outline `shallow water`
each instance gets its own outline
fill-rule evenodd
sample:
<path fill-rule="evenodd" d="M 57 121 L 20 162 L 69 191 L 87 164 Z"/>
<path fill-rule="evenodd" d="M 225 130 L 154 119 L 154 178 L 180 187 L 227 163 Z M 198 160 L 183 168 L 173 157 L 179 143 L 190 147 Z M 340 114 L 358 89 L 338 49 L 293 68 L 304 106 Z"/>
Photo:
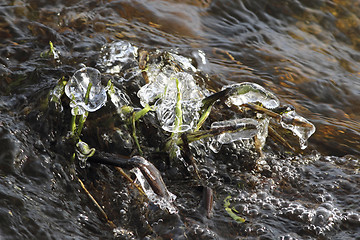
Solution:
<path fill-rule="evenodd" d="M 359 176 L 360 160 L 360 51 L 360 5 L 357 0 L 245 1 L 216 0 L 178 1 L 174 0 L 132 1 L 79 0 L 55 1 L 31 0 L 5 0 L 0 3 L 0 175 L 0 234 L 3 239 L 149 239 L 157 237 L 166 239 L 357 239 L 360 234 L 360 180 Z M 61 137 L 69 130 L 70 110 L 66 109 L 61 113 L 48 112 L 47 96 L 62 76 L 69 78 L 84 65 L 91 67 L 98 67 L 102 47 L 108 42 L 123 40 L 145 50 L 176 50 L 179 55 L 193 58 L 206 81 L 198 84 L 216 92 L 226 85 L 245 82 L 257 83 L 275 94 L 282 104 L 291 104 L 296 108 L 296 112 L 314 124 L 317 130 L 310 139 L 307 150 L 293 154 L 276 149 L 277 145 L 269 140 L 265 146 L 263 158 L 256 169 L 250 170 L 246 153 L 237 152 L 247 143 L 232 143 L 217 154 L 203 149 L 203 145 L 192 145 L 201 175 L 214 192 L 214 207 L 211 218 L 204 217 L 201 206 L 202 189 L 184 169 L 181 162 L 169 165 L 160 161 L 155 154 L 150 160 L 162 171 L 164 180 L 170 192 L 177 196 L 174 204 L 180 213 L 171 215 L 144 201 L 113 168 L 93 164 L 84 169 L 76 168 L 77 173 L 117 227 L 111 229 L 76 180 L 69 159 L 70 154 Z M 97 135 L 89 130 L 85 138 L 104 150 L 129 155 L 134 147 L 122 127 L 118 125 L 115 133 L 103 132 L 101 115 L 107 116 L 112 107 L 106 106 L 93 118 L 89 117 L 88 130 L 98 125 L 103 138 L 108 137 L 114 142 L 96 140 Z M 230 204 L 246 222 L 238 224 L 226 213 L 223 200 L 230 195 Z M 148 147 L 156 150 L 156 141 L 162 137 L 150 126 L 141 124 L 141 130 L 153 136 L 154 142 Z M 49 49 L 49 41 L 53 42 L 59 57 L 54 59 L 41 57 L 41 53 Z M 138 90 L 137 83 L 130 84 L 122 89 L 133 94 Z M 140 106 L 139 100 L 124 99 Z M 202 62 L 201 51 L 207 60 Z"/>

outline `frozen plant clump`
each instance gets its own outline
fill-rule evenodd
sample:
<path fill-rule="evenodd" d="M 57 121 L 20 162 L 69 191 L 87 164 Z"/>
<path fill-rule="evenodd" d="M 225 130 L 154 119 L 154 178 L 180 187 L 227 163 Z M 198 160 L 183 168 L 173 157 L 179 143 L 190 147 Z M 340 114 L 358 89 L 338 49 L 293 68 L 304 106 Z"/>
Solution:
<path fill-rule="evenodd" d="M 294 135 L 295 135 L 299 138 L 300 148 L 304 150 L 307 146 L 307 141 L 310 136 L 314 133 L 316 129 L 314 125 L 306 119 L 303 117 L 299 115 L 293 110 L 289 111 L 282 114 L 282 118 L 280 122 L 281 126 L 284 128 L 292 131 Z"/>
<path fill-rule="evenodd" d="M 280 102 L 276 96 L 272 93 L 265 89 L 259 85 L 254 83 L 244 82 L 245 83 L 235 84 L 228 86 L 223 87 L 223 90 L 228 90 L 228 98 L 225 103 L 229 106 L 233 105 L 240 106 L 248 104 L 258 104 L 262 107 L 271 110 L 280 107 Z M 288 110 L 280 114 L 273 113 L 272 117 L 279 116 L 280 123 L 283 128 L 291 130 L 299 139 L 301 149 L 305 149 L 307 146 L 307 140 L 315 131 L 315 126 L 307 120 L 299 115 L 293 110 Z M 259 121 L 258 132 L 257 136 L 261 147 L 263 147 L 265 143 L 268 132 L 269 119 L 264 119 Z"/>
<path fill-rule="evenodd" d="M 67 96 L 71 99 L 70 106 L 72 109 L 72 115 L 83 115 L 86 111 L 93 112 L 99 109 L 104 106 L 107 100 L 106 87 L 102 85 L 101 80 L 101 74 L 97 69 L 89 67 L 84 67 L 74 73 L 74 74 L 68 82 L 65 87 L 65 92 Z M 86 99 L 87 92 L 89 97 Z"/>
<path fill-rule="evenodd" d="M 130 80 L 134 77 L 141 73 L 136 59 L 138 55 L 138 48 L 125 41 L 119 41 L 115 42 L 106 44 L 102 47 L 99 59 L 98 66 L 100 70 L 106 73 L 113 74 L 118 74 L 122 73 L 125 80 Z"/>
<path fill-rule="evenodd" d="M 210 129 L 222 129 L 222 131 L 227 128 L 229 129 L 219 135 L 214 137 L 210 145 L 210 149 L 215 153 L 219 152 L 220 149 L 223 144 L 228 144 L 237 141 L 246 139 L 250 139 L 255 136 L 258 132 L 258 123 L 255 119 L 248 118 L 244 118 L 240 119 L 228 120 L 217 122 L 213 122 Z"/>
<path fill-rule="evenodd" d="M 164 63 L 155 63 L 149 65 L 147 73 L 150 82 L 142 87 L 137 94 L 143 106 L 155 104 L 154 105 L 157 117 L 160 122 L 163 129 L 169 132 L 184 132 L 193 129 L 199 117 L 199 111 L 202 105 L 203 93 L 201 89 L 197 84 L 191 72 L 196 70 L 196 69 L 187 58 L 174 54 L 169 54 L 166 56 L 182 68 L 182 69 L 190 72 L 177 71 L 173 65 L 164 65 Z M 176 127 L 175 120 L 178 116 L 176 116 L 176 108 L 180 109 L 182 114 L 181 125 Z"/>
<path fill-rule="evenodd" d="M 264 107 L 268 109 L 273 109 L 279 107 L 280 103 L 279 99 L 272 93 L 261 86 L 257 84 L 248 82 L 244 82 L 242 83 L 225 86 L 222 90 L 229 88 L 231 88 L 230 95 L 226 103 L 228 105 L 232 105 L 240 106 L 244 104 L 253 103 L 260 103 Z"/>

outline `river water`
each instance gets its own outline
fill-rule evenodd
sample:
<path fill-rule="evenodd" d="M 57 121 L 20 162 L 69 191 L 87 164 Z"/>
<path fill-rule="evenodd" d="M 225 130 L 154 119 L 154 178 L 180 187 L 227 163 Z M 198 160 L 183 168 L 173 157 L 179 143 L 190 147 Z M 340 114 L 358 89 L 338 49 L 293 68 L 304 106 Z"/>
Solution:
<path fill-rule="evenodd" d="M 251 0 L 120 0 L 116 1 L 104 0 L 3 0 L 0 4 L 0 229 L 1 239 L 360 239 L 360 104 L 360 3 L 356 0 Z M 282 104 L 292 104 L 297 112 L 315 125 L 317 131 L 310 137 L 307 150 L 290 153 L 286 150 L 274 150 L 276 144 L 268 141 L 264 148 L 266 169 L 243 167 L 237 152 L 225 151 L 219 154 L 198 150 L 196 157 L 201 175 L 214 192 L 214 207 L 210 218 L 205 217 L 201 208 L 202 188 L 184 170 L 181 163 L 164 163 L 155 156 L 147 156 L 163 174 L 164 181 L 170 191 L 177 196 L 174 205 L 178 210 L 178 214 L 170 214 L 143 200 L 114 168 L 93 164 L 83 169 L 76 165 L 76 175 L 69 159 L 70 154 L 62 142 L 69 128 L 70 110 L 65 108 L 60 114 L 48 113 L 47 96 L 62 76 L 69 78 L 83 65 L 97 67 L 99 53 L 105 43 L 124 41 L 147 51 L 175 51 L 180 55 L 198 60 L 197 67 L 206 81 L 202 83 L 210 91 L 217 91 L 226 85 L 244 82 L 256 83 L 275 94 Z M 94 140 L 98 123 L 105 120 L 100 117 L 109 115 L 109 108 L 104 108 L 92 120 L 89 116 L 88 133 L 84 138 L 103 150 L 129 155 L 133 149 L 119 147 L 120 140 L 108 144 Z M 76 176 L 80 177 L 116 226 L 109 226 L 77 181 Z M 225 210 L 224 200 L 230 194 L 232 211 L 247 220 L 243 223 L 236 222 Z M 55 45 L 59 58 L 46 58 L 42 53 L 49 49 L 49 40 Z M 154 135 L 155 140 L 159 137 L 151 126 L 142 126 L 142 130 Z M 138 86 L 131 84 L 125 88 L 129 94 Z M 156 150 L 156 140 L 150 149 Z M 207 61 L 198 61 L 204 55 Z"/>

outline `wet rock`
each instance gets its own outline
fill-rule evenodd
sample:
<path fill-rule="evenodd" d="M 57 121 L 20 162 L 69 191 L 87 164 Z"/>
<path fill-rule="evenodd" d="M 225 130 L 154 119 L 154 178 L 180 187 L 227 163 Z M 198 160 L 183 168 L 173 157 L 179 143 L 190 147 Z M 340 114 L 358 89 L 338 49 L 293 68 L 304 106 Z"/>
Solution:
<path fill-rule="evenodd" d="M 38 183 L 44 183 L 44 181 L 48 181 L 49 180 L 51 175 L 52 175 L 49 170 L 49 168 L 43 165 L 42 161 L 44 161 L 44 157 L 40 157 L 36 159 L 34 158 L 28 158 L 26 162 L 23 164 L 22 169 L 23 173 L 33 180 Z"/>

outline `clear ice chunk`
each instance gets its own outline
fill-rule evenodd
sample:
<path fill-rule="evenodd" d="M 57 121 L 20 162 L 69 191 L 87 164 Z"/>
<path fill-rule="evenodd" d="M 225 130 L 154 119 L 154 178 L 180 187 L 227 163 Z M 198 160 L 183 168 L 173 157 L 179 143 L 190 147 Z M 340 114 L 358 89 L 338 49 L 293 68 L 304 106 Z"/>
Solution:
<path fill-rule="evenodd" d="M 192 74 L 187 72 L 177 72 L 173 66 L 163 66 L 163 62 L 158 64 L 150 64 L 147 73 L 149 79 L 149 83 L 145 85 L 139 90 L 137 94 L 140 99 L 142 106 L 150 105 L 154 104 L 157 117 L 163 129 L 169 132 L 184 132 L 193 129 L 199 117 L 199 111 L 202 105 L 203 93 L 201 89 L 197 84 Z M 191 71 L 196 70 L 189 59 L 175 54 L 170 54 L 169 57 L 184 69 Z M 175 126 L 175 120 L 176 116 L 175 109 L 177 103 L 178 89 L 181 95 L 180 103 L 182 112 L 182 125 L 179 127 Z"/>
<path fill-rule="evenodd" d="M 204 51 L 200 50 L 192 52 L 192 55 L 196 61 L 198 70 L 199 70 L 206 73 L 211 71 L 209 70 L 211 70 L 205 55 Z"/>
<path fill-rule="evenodd" d="M 52 105 L 56 111 L 60 112 L 64 109 L 63 108 L 61 101 L 61 98 L 64 92 L 64 90 L 66 82 L 61 80 L 60 80 L 56 86 L 55 86 L 53 90 L 50 91 L 49 100 L 49 104 L 53 104 Z"/>
<path fill-rule="evenodd" d="M 118 88 L 111 83 L 110 84 L 110 88 L 109 86 L 108 94 L 110 98 L 110 100 L 114 105 L 116 108 L 117 112 L 120 116 L 120 117 L 124 119 L 125 117 L 123 113 L 123 107 L 128 106 L 130 106 L 130 101 L 129 101 L 127 96 Z"/>
<path fill-rule="evenodd" d="M 68 82 L 65 87 L 65 92 L 67 96 L 71 99 L 70 106 L 73 110 L 72 109 L 72 114 L 78 115 L 82 115 L 85 111 L 92 112 L 96 111 L 100 108 L 105 104 L 107 100 L 106 87 L 102 85 L 101 80 L 101 74 L 97 69 L 89 67 L 84 67 L 74 73 L 74 74 Z M 88 102 L 85 101 L 85 97 L 90 83 L 92 84 L 89 95 Z"/>
<path fill-rule="evenodd" d="M 237 131 L 225 132 L 215 136 L 209 146 L 212 151 L 216 153 L 218 152 L 223 144 L 228 144 L 236 141 L 245 139 L 249 139 L 253 137 L 258 134 L 258 123 L 255 119 L 247 118 L 240 119 L 236 119 L 217 122 L 213 122 L 210 129 L 214 129 L 225 128 L 230 127 L 234 129 L 240 129 Z"/>
<path fill-rule="evenodd" d="M 303 117 L 299 115 L 293 110 L 293 111 L 286 112 L 282 114 L 282 118 L 280 122 L 281 126 L 284 128 L 292 131 L 294 135 L 296 135 L 299 139 L 300 148 L 304 150 L 307 146 L 307 139 L 314 133 L 316 129 L 314 125 L 306 119 Z"/>
<path fill-rule="evenodd" d="M 144 191 L 150 202 L 154 203 L 156 205 L 161 209 L 164 210 L 168 210 L 170 214 L 174 214 L 178 212 L 178 211 L 172 203 L 176 200 L 176 195 L 175 195 L 167 190 L 166 189 L 167 193 L 166 196 L 160 196 L 154 192 L 150 185 L 145 178 L 143 174 L 139 168 L 135 168 L 131 170 L 136 176 L 136 183 L 140 184 L 140 185 Z"/>
<path fill-rule="evenodd" d="M 265 145 L 268 134 L 268 130 L 270 119 L 268 118 L 258 119 L 258 125 L 257 127 L 258 131 L 256 135 L 257 136 L 257 140 L 259 144 L 259 148 L 262 149 L 264 146 Z"/>
<path fill-rule="evenodd" d="M 101 50 L 98 64 L 97 65 L 101 71 L 106 73 L 113 74 L 119 74 L 121 71 L 126 81 L 130 80 L 141 73 L 136 59 L 138 55 L 138 48 L 125 41 L 116 41 L 118 42 L 109 43 L 104 45 Z"/>
<path fill-rule="evenodd" d="M 183 70 L 195 72 L 198 70 L 192 65 L 192 60 L 189 58 L 176 54 L 172 53 L 168 53 L 168 57 L 172 60 L 179 64 Z"/>
<path fill-rule="evenodd" d="M 260 103 L 264 107 L 268 109 L 273 109 L 279 107 L 280 103 L 279 99 L 272 93 L 261 86 L 257 84 L 248 82 L 244 82 L 242 83 L 224 86 L 222 90 L 228 88 L 232 89 L 229 97 L 226 103 L 228 106 L 233 105 L 240 106 L 244 104 L 251 103 Z"/>

